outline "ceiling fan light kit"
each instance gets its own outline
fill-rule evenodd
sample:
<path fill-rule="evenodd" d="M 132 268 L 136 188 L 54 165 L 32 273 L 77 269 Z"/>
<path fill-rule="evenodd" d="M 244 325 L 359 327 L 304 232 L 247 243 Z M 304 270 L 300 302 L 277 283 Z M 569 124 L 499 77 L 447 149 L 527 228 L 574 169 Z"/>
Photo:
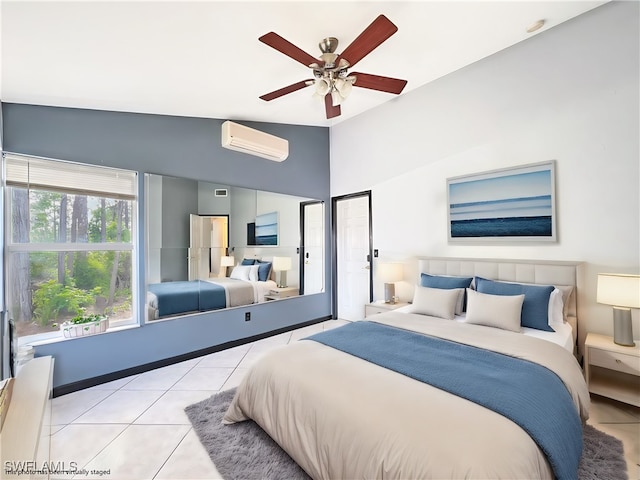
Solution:
<path fill-rule="evenodd" d="M 335 53 L 339 43 L 335 37 L 328 37 L 322 40 L 318 45 L 322 53 L 319 58 L 314 58 L 274 32 L 270 32 L 262 36 L 259 40 L 311 69 L 315 79 L 302 81 L 261 96 L 262 100 L 269 101 L 301 89 L 307 86 L 314 85 L 314 97 L 325 99 L 325 108 L 327 120 L 341 114 L 340 106 L 349 96 L 353 86 L 381 91 L 394 94 L 400 94 L 406 85 L 407 81 L 393 78 L 361 73 L 349 73 L 348 69 L 354 65 L 385 41 L 399 29 L 383 15 L 379 15 L 341 54 Z"/>

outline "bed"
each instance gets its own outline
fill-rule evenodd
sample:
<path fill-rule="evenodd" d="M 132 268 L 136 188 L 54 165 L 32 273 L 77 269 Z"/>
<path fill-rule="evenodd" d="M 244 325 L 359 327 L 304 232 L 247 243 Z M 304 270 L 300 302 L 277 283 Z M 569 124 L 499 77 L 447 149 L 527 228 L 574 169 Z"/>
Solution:
<path fill-rule="evenodd" d="M 563 328 L 552 328 L 533 333 L 504 322 L 506 318 L 523 313 L 526 294 L 491 294 L 464 288 L 417 286 L 412 305 L 309 337 L 270 352 L 252 367 L 240 384 L 223 422 L 233 423 L 252 418 L 313 478 L 576 478 L 582 443 L 582 426 L 588 417 L 589 397 L 582 373 L 574 354 L 576 319 L 576 282 L 578 265 L 565 263 L 423 258 L 418 264 L 421 283 L 424 275 L 445 283 L 469 276 L 480 290 L 496 286 L 483 284 L 483 279 L 500 283 L 500 288 L 521 288 L 527 292 L 550 286 L 563 303 L 552 306 L 560 309 Z M 547 301 L 547 318 L 549 322 L 552 301 Z"/>
<path fill-rule="evenodd" d="M 259 265 L 239 265 L 234 268 L 230 277 L 219 277 L 189 281 L 178 281 L 149 284 L 147 291 L 147 307 L 148 321 L 187 313 L 200 312 L 260 303 L 265 301 L 265 296 L 276 286 L 276 282 L 272 279 L 271 262 L 265 262 Z"/>

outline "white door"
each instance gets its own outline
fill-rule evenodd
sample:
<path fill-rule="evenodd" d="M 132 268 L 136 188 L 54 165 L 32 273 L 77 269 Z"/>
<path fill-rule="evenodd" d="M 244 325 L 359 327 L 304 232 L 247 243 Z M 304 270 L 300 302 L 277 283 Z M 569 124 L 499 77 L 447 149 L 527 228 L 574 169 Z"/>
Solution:
<path fill-rule="evenodd" d="M 220 274 L 220 262 L 221 256 L 226 254 L 228 231 L 228 217 L 205 216 L 190 214 L 190 246 L 188 256 L 188 270 L 189 280 L 206 279 Z"/>
<path fill-rule="evenodd" d="M 189 258 L 188 265 L 188 276 L 189 280 L 205 279 L 209 277 L 210 269 L 210 260 L 209 256 L 211 245 L 211 234 L 212 230 L 211 221 L 208 217 L 190 214 L 190 246 L 188 254 Z"/>
<path fill-rule="evenodd" d="M 364 318 L 364 305 L 370 302 L 371 281 L 370 276 L 371 271 L 370 256 L 370 227 L 369 194 L 364 194 L 361 196 L 347 197 L 343 199 L 338 199 L 335 204 L 336 224 L 336 253 L 337 265 L 336 286 L 337 296 L 336 301 L 338 318 L 348 320 L 360 320 Z"/>
<path fill-rule="evenodd" d="M 211 277 L 224 277 L 227 273 L 227 267 L 221 267 L 221 258 L 227 254 L 227 250 L 228 244 L 227 240 L 228 236 L 228 217 L 210 217 L 209 219 L 211 223 L 210 246 L 209 272 Z"/>
<path fill-rule="evenodd" d="M 198 241 L 201 237 L 201 220 L 198 215 L 190 214 L 190 246 L 188 250 L 188 279 L 191 281 L 199 278 L 200 252 Z"/>
<path fill-rule="evenodd" d="M 304 205 L 304 294 L 310 294 L 324 292 L 324 210 L 322 201 Z"/>

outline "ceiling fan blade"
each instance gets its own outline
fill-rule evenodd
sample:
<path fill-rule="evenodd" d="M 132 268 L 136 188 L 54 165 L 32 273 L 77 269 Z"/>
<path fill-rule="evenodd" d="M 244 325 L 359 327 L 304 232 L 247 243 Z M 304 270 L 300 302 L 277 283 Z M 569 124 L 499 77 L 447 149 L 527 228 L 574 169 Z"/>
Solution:
<path fill-rule="evenodd" d="M 347 60 L 352 67 L 363 58 L 385 41 L 398 30 L 397 26 L 390 21 L 385 15 L 379 15 L 339 56 L 336 60 L 336 65 L 342 57 Z"/>
<path fill-rule="evenodd" d="M 331 93 L 325 95 L 324 100 L 325 101 L 326 119 L 330 119 L 341 115 L 341 110 L 340 105 L 333 106 L 333 103 Z"/>
<path fill-rule="evenodd" d="M 352 84 L 357 87 L 365 88 L 396 94 L 400 94 L 406 85 L 408 81 L 399 79 L 375 75 L 363 73 L 350 73 L 351 76 L 355 76 L 357 80 Z"/>
<path fill-rule="evenodd" d="M 270 32 L 258 38 L 260 41 L 308 67 L 310 65 L 314 63 L 319 64 L 323 63 L 323 62 L 307 53 L 274 32 Z"/>
<path fill-rule="evenodd" d="M 310 84 L 306 82 L 314 82 L 310 79 L 308 80 L 304 80 L 277 90 L 258 97 L 263 100 L 268 101 L 278 98 L 282 96 L 296 91 L 306 87 Z"/>

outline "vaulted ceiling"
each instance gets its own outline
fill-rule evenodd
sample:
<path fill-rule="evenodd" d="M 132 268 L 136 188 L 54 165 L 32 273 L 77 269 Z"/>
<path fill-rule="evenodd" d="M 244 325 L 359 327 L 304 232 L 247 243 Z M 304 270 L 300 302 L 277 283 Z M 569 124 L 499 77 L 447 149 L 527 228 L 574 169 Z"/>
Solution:
<path fill-rule="evenodd" d="M 257 40 L 271 30 L 316 58 L 321 54 L 317 43 L 329 36 L 339 38 L 338 53 L 348 46 L 380 13 L 386 15 L 399 30 L 357 64 L 357 71 L 409 80 L 402 95 L 427 83 L 558 25 L 607 1 L 348 1 L 307 2 L 177 1 L 19 1 L 3 0 L 0 8 L 2 51 L 0 99 L 9 102 L 119 111 L 322 126 L 330 126 L 396 98 L 392 94 L 356 87 L 342 106 L 342 115 L 327 121 L 323 103 L 312 96 L 315 87 L 307 87 L 271 101 L 260 100 L 258 96 L 314 76 L 308 68 Z M 542 28 L 530 34 L 526 28 L 541 19 L 546 21 Z"/>

